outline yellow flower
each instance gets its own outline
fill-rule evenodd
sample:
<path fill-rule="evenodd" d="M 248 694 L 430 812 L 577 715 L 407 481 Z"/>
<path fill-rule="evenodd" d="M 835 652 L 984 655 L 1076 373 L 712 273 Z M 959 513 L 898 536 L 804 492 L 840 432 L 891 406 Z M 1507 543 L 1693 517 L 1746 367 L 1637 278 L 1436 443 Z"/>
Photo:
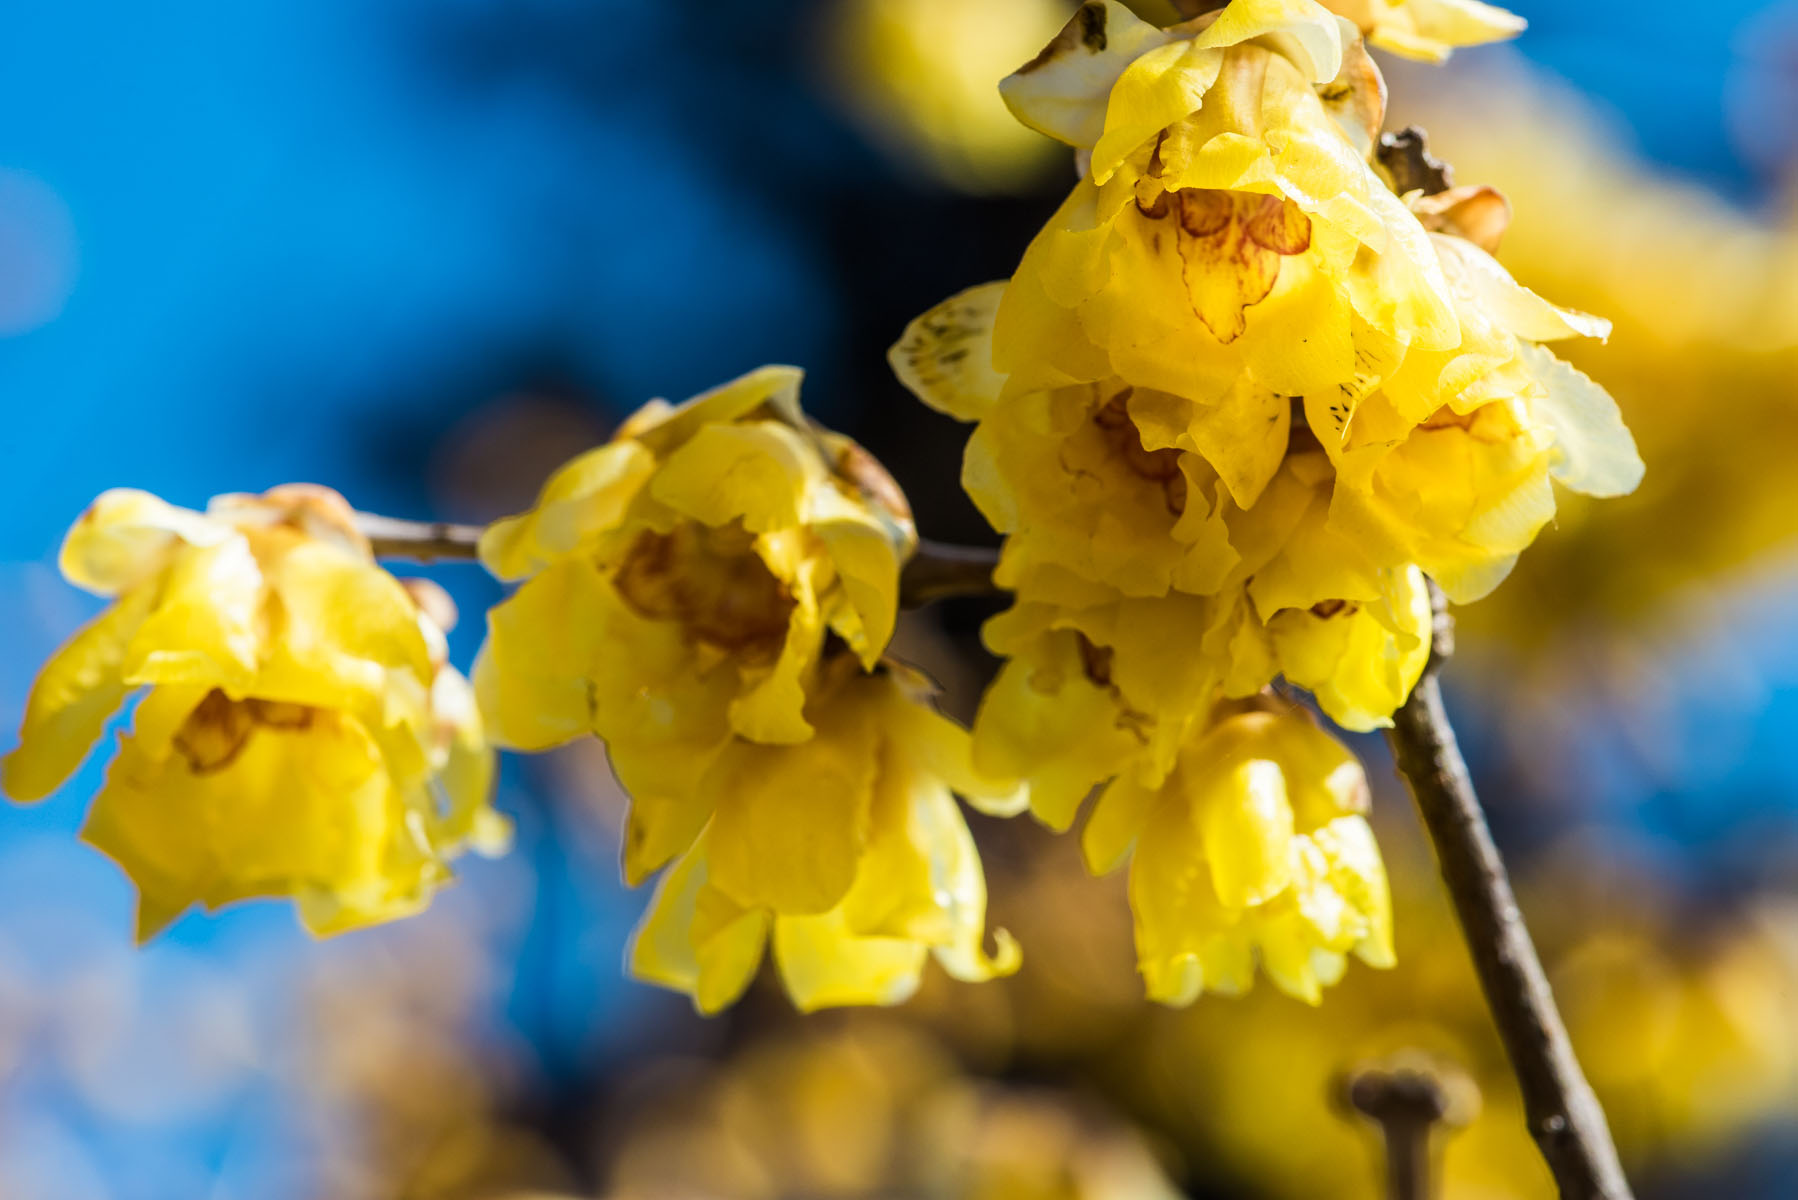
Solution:
<path fill-rule="evenodd" d="M 1383 114 L 1382 84 L 1352 27 L 1308 0 L 1236 0 L 1222 10 L 1163 31 L 1146 25 L 1117 3 L 1088 3 L 1045 51 L 1001 85 L 1008 102 L 1023 122 L 1079 148 L 1090 160 L 1090 170 L 1028 249 L 998 308 L 993 358 L 1009 396 L 1112 377 L 1207 404 L 1220 404 L 1250 381 L 1285 396 L 1363 391 L 1410 346 L 1452 348 L 1459 336 L 1447 286 L 1422 227 L 1366 161 Z"/>
<path fill-rule="evenodd" d="M 787 991 L 802 1011 L 837 1005 L 898 1003 L 912 994 L 931 955 L 958 980 L 983 980 L 1016 970 L 1018 949 L 1002 930 L 990 957 L 983 948 L 986 895 L 978 854 L 951 790 L 990 814 L 1011 815 L 1025 799 L 1015 784 L 992 779 L 973 769 L 966 733 L 928 707 L 918 681 L 888 668 L 866 675 L 849 655 L 832 659 L 806 713 L 815 735 L 800 744 L 769 745 L 737 737 L 712 761 L 697 787 L 715 802 L 708 826 L 661 880 L 633 946 L 630 969 L 640 978 L 690 994 L 701 1012 L 713 1013 L 732 1003 L 751 980 L 769 943 Z"/>
<path fill-rule="evenodd" d="M 1257 615 L 1250 586 L 1217 597 L 1120 598 L 1095 590 L 1089 604 L 1023 598 L 984 629 L 987 646 L 1007 660 L 983 699 L 974 727 L 974 762 L 989 775 L 1026 780 L 1032 813 L 1053 829 L 1066 830 L 1090 789 L 1122 773 L 1149 787 L 1160 787 L 1196 732 L 1204 729 L 1217 698 L 1243 699 L 1257 695 L 1278 676 L 1311 691 L 1324 711 L 1345 728 L 1361 731 L 1384 727 L 1408 695 L 1428 660 L 1431 608 L 1422 576 L 1414 569 L 1368 572 L 1361 585 L 1340 588 L 1363 599 L 1330 598 L 1273 610 L 1266 620 Z"/>
<path fill-rule="evenodd" d="M 1444 61 L 1455 47 L 1479 45 L 1516 37 L 1528 24 L 1519 16 L 1479 0 L 1321 0 L 1332 11 L 1354 22 L 1373 44 L 1409 58 L 1434 62 Z"/>
<path fill-rule="evenodd" d="M 815 732 L 805 713 L 828 637 L 838 637 L 871 669 L 886 646 L 896 618 L 899 568 L 916 543 L 904 497 L 876 463 L 848 439 L 810 427 L 798 406 L 799 370 L 767 366 L 678 407 L 655 401 L 627 421 L 610 442 L 573 460 L 550 478 L 531 512 L 494 524 L 482 538 L 481 560 L 502 579 L 525 579 L 517 593 L 489 614 L 489 637 L 474 670 L 475 685 L 499 743 L 541 750 L 591 732 L 605 739 L 618 777 L 633 797 L 625 854 L 626 876 L 634 885 L 690 846 L 712 813 L 713 798 L 697 784 L 733 737 L 764 744 L 802 744 Z"/>
<path fill-rule="evenodd" d="M 210 909 L 243 898 L 291 895 L 307 928 L 321 935 L 414 913 L 448 877 L 447 861 L 467 846 L 497 852 L 509 837 L 505 823 L 488 806 L 493 761 L 467 684 L 448 665 L 434 597 L 410 591 L 377 565 L 341 497 L 322 488 L 289 485 L 262 496 L 219 496 L 204 514 L 169 505 L 143 492 L 119 490 L 103 494 L 71 530 L 60 555 L 66 578 L 115 602 L 48 662 L 29 699 L 19 747 L 4 760 L 4 790 L 16 799 L 39 799 L 59 786 L 85 757 L 113 713 L 140 687 L 145 689 L 84 830 L 84 838 L 120 863 L 139 888 L 138 934 L 146 939 L 196 902 Z"/>
<path fill-rule="evenodd" d="M 1130 889 L 1139 964 L 1152 1000 L 1185 1006 L 1207 989 L 1235 995 L 1249 987 L 1258 960 L 1279 989 L 1312 1003 L 1342 975 L 1350 952 L 1375 967 L 1392 965 L 1391 904 L 1384 866 L 1365 816 L 1369 797 L 1365 777 L 1351 753 L 1316 727 L 1303 711 L 1239 710 L 1221 717 L 1183 750 L 1175 770 L 1159 789 L 1122 775 L 1103 792 L 1083 832 L 1082 844 L 1090 869 L 1103 874 L 1130 858 Z"/>
<path fill-rule="evenodd" d="M 1413 201 L 1433 227 L 1431 239 L 1454 290 L 1464 340 L 1451 352 L 1414 351 L 1376 393 L 1351 407 L 1307 397 L 1308 422 L 1335 462 L 1338 480 L 1330 522 L 1379 561 L 1416 561 L 1459 603 L 1480 598 L 1497 585 L 1555 512 L 1553 481 L 1590 496 L 1619 496 L 1635 489 L 1644 466 L 1609 394 L 1539 344 L 1544 341 L 1608 334 L 1609 322 L 1551 305 L 1520 285 L 1489 254 L 1509 217 L 1502 198 L 1487 188 L 1465 188 Z"/>

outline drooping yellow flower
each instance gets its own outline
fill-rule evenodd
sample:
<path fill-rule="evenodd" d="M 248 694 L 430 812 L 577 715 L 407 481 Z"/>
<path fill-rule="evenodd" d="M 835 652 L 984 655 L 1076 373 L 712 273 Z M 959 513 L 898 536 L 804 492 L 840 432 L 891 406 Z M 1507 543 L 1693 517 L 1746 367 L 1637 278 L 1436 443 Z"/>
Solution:
<path fill-rule="evenodd" d="M 1153 789 L 1124 774 L 1103 791 L 1083 832 L 1082 845 L 1090 868 L 1101 874 L 1130 859 L 1130 889 L 1139 964 L 1152 1000 L 1187 1005 L 1205 990 L 1237 994 L 1251 985 L 1257 960 L 1281 990 L 1312 1003 L 1342 975 L 1350 952 L 1375 967 L 1392 965 L 1391 902 L 1383 863 L 1365 816 L 1369 796 L 1362 769 L 1348 750 L 1318 728 L 1302 710 L 1274 712 L 1237 706 L 1187 746 L 1165 784 Z"/>
<path fill-rule="evenodd" d="M 1475 0 L 1321 0 L 1332 11 L 1354 22 L 1372 44 L 1411 59 L 1434 62 L 1445 61 L 1454 48 L 1479 45 L 1514 38 L 1528 26 L 1524 19 L 1504 9 Z"/>
<path fill-rule="evenodd" d="M 1311 691 L 1324 711 L 1345 728 L 1363 731 L 1390 725 L 1390 715 L 1406 699 L 1428 660 L 1431 608 L 1422 576 L 1414 569 L 1366 572 L 1359 580 L 1314 576 L 1350 593 L 1276 609 L 1266 621 L 1256 615 L 1252 585 L 1215 597 L 1120 598 L 1095 588 L 1088 603 L 1022 598 L 983 630 L 988 647 L 1007 660 L 983 700 L 974 728 L 975 762 L 990 774 L 1027 781 L 1032 812 L 1052 829 L 1067 829 L 1090 789 L 1123 772 L 1149 787 L 1160 787 L 1193 737 L 1207 726 L 1217 697 L 1246 700 L 1280 676 Z M 1280 573 L 1269 570 L 1269 580 L 1286 587 Z"/>
<path fill-rule="evenodd" d="M 635 884 L 690 846 L 713 812 L 715 797 L 698 784 L 732 739 L 767 745 L 796 745 L 815 735 L 806 711 L 828 638 L 839 638 L 870 669 L 887 644 L 896 618 L 899 569 L 916 542 L 904 497 L 876 463 L 848 439 L 811 427 L 798 407 L 799 370 L 767 366 L 678 407 L 655 401 L 627 421 L 610 442 L 575 459 L 550 478 L 531 512 L 494 524 L 482 538 L 481 559 L 500 578 L 525 580 L 514 596 L 494 609 L 473 679 L 497 741 L 523 749 L 543 749 L 592 732 L 606 740 L 614 769 L 632 798 L 625 850 L 626 877 Z"/>
<path fill-rule="evenodd" d="M 1411 346 L 1452 348 L 1459 335 L 1447 287 L 1422 227 L 1366 161 L 1383 114 L 1383 85 L 1352 27 L 1309 0 L 1235 0 L 1221 11 L 1160 31 L 1114 3 L 1087 3 L 1045 52 L 1005 81 L 1001 89 L 1021 121 L 1079 148 L 1090 164 L 1086 175 L 1031 245 L 998 307 L 992 359 L 1009 396 L 1112 379 L 1206 404 L 1222 404 L 1251 385 L 1285 396 L 1363 392 Z"/>
<path fill-rule="evenodd" d="M 1019 951 L 1002 930 L 992 955 L 984 950 L 986 893 L 979 858 L 953 792 L 991 814 L 1011 815 L 1025 800 L 1015 783 L 988 778 L 973 767 L 966 733 L 928 707 L 920 682 L 889 667 L 868 675 L 848 654 L 830 661 L 806 711 L 814 736 L 795 744 L 760 744 L 737 736 L 712 760 L 697 787 L 714 804 L 708 825 L 661 880 L 631 951 L 631 969 L 639 978 L 691 994 L 701 1012 L 713 1013 L 731 1004 L 751 981 L 770 942 L 785 988 L 802 1011 L 837 1005 L 899 1003 L 912 993 L 930 956 L 958 979 L 979 981 L 1016 970 Z"/>
<path fill-rule="evenodd" d="M 447 862 L 467 846 L 494 852 L 508 840 L 507 825 L 488 806 L 493 761 L 467 683 L 447 665 L 438 605 L 377 567 L 342 498 L 323 488 L 290 485 L 261 496 L 219 496 L 204 514 L 169 505 L 146 493 L 121 489 L 103 494 L 73 527 L 62 549 L 61 567 L 68 580 L 115 602 L 48 662 L 29 699 L 19 747 L 4 760 L 4 790 L 17 800 L 41 799 L 69 777 L 130 693 L 145 688 L 84 830 L 84 838 L 120 863 L 139 888 L 138 934 L 147 939 L 196 902 L 210 909 L 239 899 L 291 895 L 307 928 L 325 934 L 405 915 L 422 908 L 449 876 Z"/>

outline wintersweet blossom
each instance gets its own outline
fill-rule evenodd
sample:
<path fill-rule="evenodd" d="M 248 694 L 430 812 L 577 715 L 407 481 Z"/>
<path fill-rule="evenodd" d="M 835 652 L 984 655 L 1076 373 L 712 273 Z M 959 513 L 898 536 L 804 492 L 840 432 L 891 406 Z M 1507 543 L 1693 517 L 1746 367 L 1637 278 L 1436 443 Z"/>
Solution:
<path fill-rule="evenodd" d="M 196 902 L 209 909 L 251 897 L 290 896 L 310 931 L 327 934 L 416 912 L 449 877 L 448 861 L 468 846 L 494 853 L 508 842 L 509 828 L 488 806 L 493 760 L 469 688 L 445 660 L 446 599 L 423 584 L 409 588 L 376 565 L 342 498 L 326 489 L 295 485 L 257 496 L 221 496 L 202 513 L 172 506 L 142 491 L 104 493 L 72 528 L 61 550 L 61 569 L 69 580 L 114 602 L 47 663 L 28 701 L 19 747 L 4 760 L 4 790 L 17 800 L 41 799 L 73 773 L 127 697 L 142 692 L 82 835 L 125 868 L 139 890 L 138 936 L 147 939 Z"/>
<path fill-rule="evenodd" d="M 1343 974 L 1350 953 L 1376 967 L 1392 966 L 1391 901 L 1383 862 L 1364 815 L 1369 801 L 1366 780 L 1354 756 L 1299 711 L 1229 706 L 1186 748 L 1165 784 L 1153 789 L 1124 774 L 1103 791 L 1082 834 L 1082 847 L 1092 871 L 1105 874 L 1128 859 L 1138 961 L 1151 999 L 1183 1006 L 1207 990 L 1236 994 L 1250 986 L 1257 962 L 1282 991 L 1312 1003 Z"/>
<path fill-rule="evenodd" d="M 802 1011 L 837 1005 L 898 1003 L 913 993 L 931 956 L 957 979 L 979 981 L 1017 969 L 1019 949 L 1001 929 L 991 955 L 984 948 L 986 892 L 979 856 L 953 794 L 996 816 L 1019 812 L 1025 797 L 1015 783 L 986 776 L 973 765 L 966 732 L 930 708 L 922 680 L 895 666 L 865 674 L 850 655 L 830 660 L 806 714 L 816 732 L 807 741 L 777 746 L 737 738 L 711 762 L 698 788 L 716 804 L 706 828 L 662 878 L 633 946 L 629 964 L 636 976 L 689 994 L 703 1013 L 730 1005 L 751 981 L 770 943 L 784 988 Z"/>
<path fill-rule="evenodd" d="M 768 745 L 803 744 L 815 734 L 805 711 L 829 642 L 841 641 L 867 669 L 878 661 L 896 621 L 899 569 L 917 540 L 903 496 L 882 469 L 850 440 L 812 427 L 798 408 L 799 370 L 767 366 L 679 406 L 653 401 L 624 424 L 611 441 L 569 462 L 550 478 L 530 512 L 494 524 L 481 539 L 481 559 L 497 576 L 523 584 L 489 614 L 489 635 L 472 676 L 497 742 L 520 749 L 540 750 L 591 733 L 605 739 L 614 769 L 632 798 L 624 856 L 627 879 L 635 885 L 689 846 L 712 814 L 715 798 L 698 784 L 732 738 Z"/>

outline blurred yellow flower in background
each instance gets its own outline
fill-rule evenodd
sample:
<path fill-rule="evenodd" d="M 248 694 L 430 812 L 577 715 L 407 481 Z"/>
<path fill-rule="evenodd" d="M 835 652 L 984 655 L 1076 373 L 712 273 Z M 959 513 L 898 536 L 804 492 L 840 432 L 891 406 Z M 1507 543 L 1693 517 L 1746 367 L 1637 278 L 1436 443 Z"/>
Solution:
<path fill-rule="evenodd" d="M 494 524 L 482 538 L 481 559 L 500 578 L 525 582 L 489 614 L 489 635 L 472 675 L 499 744 L 538 751 L 593 732 L 606 741 L 613 766 L 632 797 L 624 857 L 627 880 L 636 885 L 690 846 L 711 814 L 713 799 L 698 783 L 733 737 L 771 745 L 802 744 L 815 732 L 804 714 L 830 640 L 841 640 L 868 669 L 879 660 L 896 620 L 899 570 L 917 542 L 904 497 L 881 468 L 850 440 L 812 427 L 798 407 L 799 370 L 768 366 L 676 407 L 653 401 L 624 424 L 611 441 L 571 461 L 549 479 L 532 511 Z"/>
<path fill-rule="evenodd" d="M 1409 58 L 1433 62 L 1444 61 L 1455 47 L 1474 46 L 1516 37 L 1528 26 L 1523 18 L 1480 0 L 1322 0 L 1328 8 L 1354 22 L 1372 44 Z"/>
<path fill-rule="evenodd" d="M 73 527 L 62 548 L 61 567 L 68 580 L 115 601 L 46 664 L 27 706 L 19 747 L 4 760 L 4 790 L 18 800 L 51 793 L 79 765 L 128 695 L 145 688 L 84 829 L 84 838 L 120 863 L 139 889 L 138 937 L 149 938 L 196 902 L 209 909 L 251 897 L 291 896 L 306 927 L 323 935 L 416 912 L 449 877 L 447 862 L 468 846 L 495 853 L 509 841 L 509 827 L 488 807 L 493 762 L 468 685 L 445 661 L 446 598 L 425 584 L 409 589 L 377 565 L 342 498 L 326 489 L 293 484 L 258 496 L 221 496 L 203 513 L 174 507 L 142 491 L 118 490 L 103 494 Z"/>
<path fill-rule="evenodd" d="M 901 1023 L 865 1018 L 834 1026 L 813 1025 L 768 1039 L 721 1063 L 647 1074 L 628 1090 L 634 1103 L 608 1172 L 605 1195 L 636 1200 L 662 1200 L 699 1195 L 724 1198 L 788 1196 L 853 1197 L 907 1196 L 957 1200 L 1171 1200 L 1177 1193 L 1141 1133 L 1100 1108 L 1049 1089 L 1008 1088 L 969 1078 L 935 1038 Z"/>
<path fill-rule="evenodd" d="M 955 978 L 977 982 L 1016 970 L 1020 953 L 1006 932 L 997 931 L 995 953 L 985 952 L 986 887 L 976 846 L 955 801 L 955 792 L 994 816 L 1019 812 L 1026 798 L 1014 783 L 983 777 L 973 766 L 966 732 L 930 708 L 924 682 L 895 667 L 864 675 L 852 658 L 840 656 L 830 664 L 807 712 L 817 730 L 808 742 L 768 746 L 738 738 L 717 758 L 697 786 L 714 806 L 709 825 L 661 881 L 631 950 L 631 970 L 640 978 L 689 993 L 702 1012 L 716 1012 L 732 1003 L 751 981 L 769 944 L 786 991 L 801 1010 L 849 1004 L 894 1004 L 910 997 L 932 955 Z"/>
<path fill-rule="evenodd" d="M 1055 0 L 845 0 L 833 6 L 826 34 L 824 68 L 878 142 L 952 187 L 973 192 L 1009 191 L 1023 187 L 1042 175 L 1054 158 L 1051 143 L 1012 121 L 999 96 L 996 81 L 1050 37 L 1065 18 L 1066 5 Z"/>

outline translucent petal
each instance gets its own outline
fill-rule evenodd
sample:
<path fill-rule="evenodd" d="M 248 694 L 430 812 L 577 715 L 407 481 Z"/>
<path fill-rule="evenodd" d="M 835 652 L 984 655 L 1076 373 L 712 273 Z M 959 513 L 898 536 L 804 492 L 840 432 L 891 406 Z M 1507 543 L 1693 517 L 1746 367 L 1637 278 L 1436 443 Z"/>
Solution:
<path fill-rule="evenodd" d="M 1250 759 L 1208 776 L 1199 797 L 1197 818 L 1218 899 L 1229 908 L 1246 908 L 1266 902 L 1286 889 L 1292 880 L 1293 813 L 1287 798 L 1284 776 L 1280 764 L 1264 759 Z"/>
<path fill-rule="evenodd" d="M 1051 43 L 1029 63 L 999 83 L 1000 91 L 1009 109 L 1024 125 L 1076 147 L 1092 147 L 1104 133 L 1108 100 L 1118 78 L 1132 62 L 1151 49 L 1167 43 L 1176 36 L 1139 19 L 1117 0 L 1094 0 L 1083 4 Z"/>
<path fill-rule="evenodd" d="M 172 553 L 182 545 L 209 546 L 241 536 L 229 525 L 169 504 L 149 493 L 135 489 L 110 489 L 95 500 L 70 530 L 62 546 L 58 564 L 69 582 L 100 595 L 116 595 L 164 569 Z"/>
<path fill-rule="evenodd" d="M 1631 434 L 1624 425 L 1614 400 L 1593 381 L 1543 348 L 1526 344 L 1521 351 L 1531 370 L 1546 390 L 1546 395 L 1533 401 L 1532 407 L 1555 431 L 1553 476 L 1578 492 L 1596 496 L 1620 496 L 1634 491 L 1645 471 Z"/>
<path fill-rule="evenodd" d="M 888 360 L 898 379 L 920 400 L 935 409 L 961 421 L 977 421 L 997 399 L 1005 378 L 993 368 L 993 328 L 1006 284 L 1005 280 L 973 287 L 955 295 L 910 322 L 898 342 L 889 350 Z"/>
<path fill-rule="evenodd" d="M 0 764 L 0 781 L 7 796 L 20 801 L 38 800 L 52 793 L 78 767 L 129 690 L 122 677 L 122 666 L 130 640 L 156 599 L 156 589 L 152 583 L 130 590 L 82 629 L 46 663 L 32 687 L 24 715 L 19 744 Z"/>

